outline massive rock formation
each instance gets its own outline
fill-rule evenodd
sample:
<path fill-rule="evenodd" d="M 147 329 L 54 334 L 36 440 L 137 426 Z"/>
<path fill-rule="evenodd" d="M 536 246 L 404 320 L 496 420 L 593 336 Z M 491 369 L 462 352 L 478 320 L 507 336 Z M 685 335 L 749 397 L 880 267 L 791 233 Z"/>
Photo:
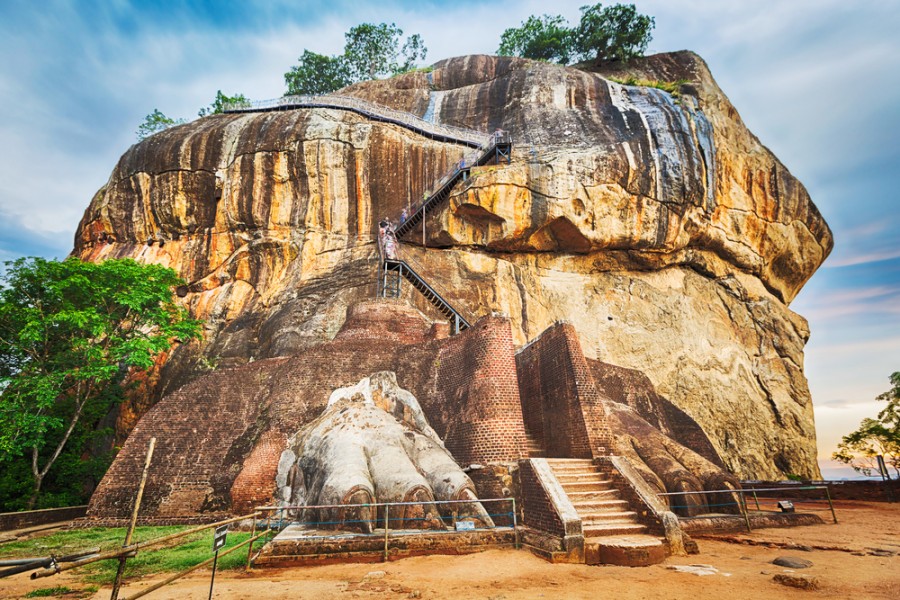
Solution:
<path fill-rule="evenodd" d="M 478 169 L 426 223 L 424 234 L 411 235 L 402 254 L 467 316 L 503 313 L 511 319 L 514 342 L 521 346 L 560 318 L 569 320 L 581 338 L 587 358 L 641 371 L 673 406 L 697 422 L 728 469 L 742 477 L 818 476 L 812 408 L 802 366 L 808 327 L 787 305 L 832 249 L 832 235 L 802 186 L 744 125 L 700 58 L 684 51 L 630 62 L 629 72 L 646 79 L 686 82 L 676 96 L 655 88 L 622 85 L 591 72 L 520 59 L 472 56 L 441 61 L 432 71 L 351 86 L 344 93 L 454 125 L 486 131 L 503 128 L 514 136 L 511 164 Z M 214 115 L 158 134 L 130 148 L 92 202 L 77 232 L 75 255 L 88 259 L 129 256 L 172 266 L 189 282 L 183 302 L 208 324 L 203 344 L 175 350 L 166 360 L 151 401 L 214 366 L 232 366 L 263 358 L 295 355 L 335 336 L 349 304 L 375 294 L 376 255 L 373 237 L 378 219 L 415 205 L 434 181 L 467 150 L 346 111 L 319 108 L 263 113 Z M 411 294 L 406 299 L 431 316 L 431 307 Z"/>

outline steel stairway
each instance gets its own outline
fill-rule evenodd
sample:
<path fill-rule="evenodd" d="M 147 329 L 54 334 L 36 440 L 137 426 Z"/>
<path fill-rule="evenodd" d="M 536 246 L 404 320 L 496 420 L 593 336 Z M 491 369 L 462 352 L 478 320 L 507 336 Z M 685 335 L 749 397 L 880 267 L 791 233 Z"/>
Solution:
<path fill-rule="evenodd" d="M 511 146 L 511 140 L 508 134 L 490 136 L 491 140 L 472 161 L 458 164 L 453 172 L 440 181 L 436 188 L 410 216 L 396 228 L 396 237 L 400 239 L 422 223 L 426 215 L 432 211 L 448 198 L 452 189 L 459 181 L 467 179 L 472 167 L 483 166 L 496 157 L 498 161 L 504 157 L 509 163 Z"/>
<path fill-rule="evenodd" d="M 456 310 L 434 289 L 405 262 L 401 260 L 388 259 L 383 262 L 382 274 L 379 278 L 379 295 L 383 297 L 399 297 L 400 289 L 400 277 L 405 278 L 416 289 L 450 321 L 452 334 L 456 334 L 470 327 L 470 323 Z"/>

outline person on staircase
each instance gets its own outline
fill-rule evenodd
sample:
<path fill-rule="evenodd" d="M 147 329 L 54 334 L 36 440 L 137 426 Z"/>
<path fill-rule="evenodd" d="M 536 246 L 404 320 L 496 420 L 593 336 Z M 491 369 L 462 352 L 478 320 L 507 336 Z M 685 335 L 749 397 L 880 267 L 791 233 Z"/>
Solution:
<path fill-rule="evenodd" d="M 385 216 L 380 222 L 378 235 L 379 249 L 383 260 L 399 260 L 398 251 L 398 244 L 393 223 Z"/>

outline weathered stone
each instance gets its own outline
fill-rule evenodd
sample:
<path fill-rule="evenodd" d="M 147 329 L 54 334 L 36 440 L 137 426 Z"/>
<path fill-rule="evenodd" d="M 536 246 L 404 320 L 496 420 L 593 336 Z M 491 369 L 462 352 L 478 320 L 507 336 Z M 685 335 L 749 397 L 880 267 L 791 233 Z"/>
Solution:
<path fill-rule="evenodd" d="M 644 372 L 659 392 L 699 425 L 727 469 L 743 477 L 818 476 L 811 400 L 802 369 L 807 323 L 787 306 L 832 248 L 831 234 L 803 187 L 747 129 L 698 56 L 684 52 L 631 61 L 628 69 L 647 79 L 691 81 L 678 98 L 656 89 L 623 86 L 594 73 L 521 59 L 473 56 L 438 62 L 430 80 L 420 73 L 351 86 L 346 93 L 424 116 L 430 107 L 435 121 L 488 131 L 501 127 L 511 132 L 515 146 L 511 164 L 478 169 L 426 223 L 425 249 L 405 244 L 402 253 L 466 315 L 509 314 L 515 343 L 523 344 L 561 318 L 572 321 L 589 357 Z M 75 255 L 91 260 L 126 256 L 173 266 L 187 281 L 183 303 L 207 324 L 203 344 L 175 349 L 146 393 L 126 405 L 119 426 L 122 437 L 152 402 L 215 365 L 221 368 L 264 358 L 295 355 L 334 336 L 348 306 L 374 293 L 376 223 L 418 202 L 440 174 L 464 155 L 465 147 L 431 140 L 402 128 L 334 109 L 300 109 L 273 113 L 215 115 L 156 134 L 128 150 L 88 208 L 77 233 Z M 407 300 L 434 317 L 433 307 L 406 291 Z"/>
<path fill-rule="evenodd" d="M 781 556 L 783 557 L 778 557 L 772 561 L 772 564 L 792 569 L 800 569 L 812 567 L 813 565 L 812 561 L 796 557 L 788 556 Z"/>
<path fill-rule="evenodd" d="M 773 581 L 782 585 L 795 588 L 809 590 L 815 590 L 819 589 L 819 582 L 818 578 L 806 575 L 802 575 L 786 573 L 782 573 L 773 575 Z"/>

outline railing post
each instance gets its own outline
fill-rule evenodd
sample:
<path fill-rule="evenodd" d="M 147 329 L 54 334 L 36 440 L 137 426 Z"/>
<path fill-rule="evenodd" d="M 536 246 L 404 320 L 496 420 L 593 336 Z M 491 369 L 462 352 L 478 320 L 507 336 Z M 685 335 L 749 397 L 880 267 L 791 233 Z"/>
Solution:
<path fill-rule="evenodd" d="M 149 470 L 156 442 L 156 437 L 151 437 L 139 486 L 129 526 L 126 535 L 123 547 L 130 546 L 135 527 Z M 110 600 L 117 600 L 126 565 L 127 555 L 120 556 L 120 558 L 111 593 Z"/>
<path fill-rule="evenodd" d="M 826 495 L 832 515 L 834 524 L 837 524 L 838 522 L 832 501 L 830 494 L 830 491 L 827 485 L 825 487 Z"/>
<path fill-rule="evenodd" d="M 252 542 L 249 544 L 245 571 L 249 572 L 251 568 L 251 560 L 252 554 L 253 544 Z M 256 521 L 258 515 L 254 514 L 253 518 L 251 534 L 251 539 L 255 536 L 256 530 Z"/>
<path fill-rule="evenodd" d="M 746 499 L 743 490 L 740 490 L 740 499 L 739 506 L 741 507 L 745 520 L 748 532 L 752 532 L 751 523 L 747 509 L 746 504 Z"/>
<path fill-rule="evenodd" d="M 756 507 L 758 512 L 761 512 L 761 509 L 759 503 L 757 494 L 755 489 L 753 490 L 753 494 L 755 501 Z"/>
<path fill-rule="evenodd" d="M 517 527 L 517 515 L 516 510 L 515 497 L 511 497 L 512 507 L 513 526 L 514 532 L 514 547 L 517 551 L 519 548 L 519 539 Z"/>
<path fill-rule="evenodd" d="M 388 548 L 389 517 L 389 505 L 385 504 L 384 523 L 384 562 L 388 562 L 389 553 Z"/>

